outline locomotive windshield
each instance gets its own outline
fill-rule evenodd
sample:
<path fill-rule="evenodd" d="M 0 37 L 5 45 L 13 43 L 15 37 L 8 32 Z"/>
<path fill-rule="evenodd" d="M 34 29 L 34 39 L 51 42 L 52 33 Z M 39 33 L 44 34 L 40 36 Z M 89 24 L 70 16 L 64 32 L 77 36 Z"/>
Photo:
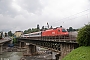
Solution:
<path fill-rule="evenodd" d="M 68 32 L 64 29 L 62 29 L 62 32 Z"/>

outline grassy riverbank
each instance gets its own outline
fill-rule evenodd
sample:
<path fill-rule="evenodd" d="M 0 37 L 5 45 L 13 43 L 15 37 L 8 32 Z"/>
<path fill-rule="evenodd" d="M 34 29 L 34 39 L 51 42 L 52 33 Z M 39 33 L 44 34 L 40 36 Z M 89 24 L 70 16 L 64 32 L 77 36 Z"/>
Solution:
<path fill-rule="evenodd" d="M 83 47 L 80 47 L 74 50 L 66 56 L 63 60 L 90 60 L 90 46 L 86 47 L 82 46 Z"/>

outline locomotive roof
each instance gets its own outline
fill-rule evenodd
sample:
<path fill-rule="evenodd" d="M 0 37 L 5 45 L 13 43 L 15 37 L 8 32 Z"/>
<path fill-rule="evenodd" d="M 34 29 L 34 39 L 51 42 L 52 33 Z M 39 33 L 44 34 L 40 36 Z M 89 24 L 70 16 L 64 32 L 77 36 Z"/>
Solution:
<path fill-rule="evenodd" d="M 62 27 L 56 27 L 56 28 L 45 30 L 48 31 L 56 29 L 66 29 Z"/>

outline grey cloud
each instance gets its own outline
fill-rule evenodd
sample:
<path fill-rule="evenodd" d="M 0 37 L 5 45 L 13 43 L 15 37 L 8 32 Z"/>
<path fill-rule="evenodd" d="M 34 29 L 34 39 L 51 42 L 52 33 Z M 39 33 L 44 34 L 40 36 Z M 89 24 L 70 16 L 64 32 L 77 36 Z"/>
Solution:
<path fill-rule="evenodd" d="M 37 11 L 41 11 L 43 7 L 42 6 L 39 0 L 17 0 L 19 1 L 18 4 L 22 7 L 29 12 L 34 13 Z"/>
<path fill-rule="evenodd" d="M 31 13 L 36 13 L 38 10 L 39 14 L 42 8 L 41 4 L 40 4 L 39 0 L 17 0 L 17 4 L 20 5 L 21 9 L 22 7 L 24 11 L 25 10 Z M 13 0 L 0 0 L 0 14 L 6 15 L 10 15 L 10 16 L 14 17 L 19 14 L 23 14 L 16 11 L 16 10 L 12 8 L 11 3 L 12 5 Z"/>
<path fill-rule="evenodd" d="M 82 13 L 82 14 L 79 15 L 83 15 L 82 17 L 78 15 L 73 16 L 69 16 L 71 17 L 66 19 L 66 16 L 67 18 L 70 14 L 69 12 L 73 13 L 72 14 L 72 15 L 81 11 L 82 9 L 82 11 L 87 9 L 87 8 L 89 9 L 90 2 L 82 3 L 84 4 L 80 6 L 81 8 L 79 9 L 78 5 L 80 4 L 77 2 L 78 3 L 77 6 L 74 4 L 76 8 L 74 9 L 76 10 L 72 10 L 68 8 L 68 11 L 65 6 L 64 7 L 65 7 L 64 9 L 62 4 L 61 5 L 57 5 L 57 3 L 53 4 L 55 2 L 52 2 L 57 0 L 45 0 L 43 1 L 46 1 L 46 4 L 41 3 L 39 0 L 15 0 L 17 1 L 9 0 L 0 0 L 0 30 L 6 31 L 9 30 L 7 31 L 12 30 L 14 31 L 19 30 L 24 30 L 29 28 L 33 28 L 36 27 L 37 23 L 38 25 L 39 23 L 40 27 L 48 25 L 46 23 L 48 22 L 50 26 L 52 25 L 53 27 L 57 27 L 62 25 L 63 27 L 67 28 L 71 26 L 76 28 L 80 28 L 81 27 L 86 23 L 90 22 L 90 10 L 87 11 Z M 11 7 L 13 6 L 11 6 L 13 2 L 16 3 L 16 6 Z M 21 9 L 19 12 L 18 9 L 17 5 L 18 5 L 22 8 Z M 60 10 L 66 10 L 61 12 L 60 11 Z M 48 1 L 53 1 L 49 3 L 48 2 Z M 84 14 L 88 13 L 88 15 L 86 15 Z M 61 2 L 58 0 L 57 1 L 57 2 Z M 65 5 L 69 5 L 70 4 L 65 4 Z M 61 9 L 58 8 L 62 7 Z M 16 10 L 14 9 L 15 7 L 16 9 Z M 37 14 L 42 14 L 40 15 Z M 85 8 L 82 8 L 83 7 Z M 76 17 L 78 18 L 75 18 Z"/>
<path fill-rule="evenodd" d="M 18 14 L 15 10 L 11 8 L 11 6 L 12 0 L 0 0 L 0 14 L 7 15 L 9 15 L 14 16 Z"/>

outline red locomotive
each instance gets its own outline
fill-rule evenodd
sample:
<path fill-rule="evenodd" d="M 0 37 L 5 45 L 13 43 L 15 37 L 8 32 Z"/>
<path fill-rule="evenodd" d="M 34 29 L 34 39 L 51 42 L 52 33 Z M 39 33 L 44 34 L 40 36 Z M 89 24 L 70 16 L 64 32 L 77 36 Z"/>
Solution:
<path fill-rule="evenodd" d="M 60 27 L 57 28 L 49 29 L 48 30 L 36 32 L 27 34 L 29 38 L 39 38 L 43 37 L 41 38 L 46 37 L 50 37 L 48 36 L 52 37 L 56 37 L 69 36 L 69 35 L 68 31 L 64 28 Z M 24 36 L 24 35 L 20 37 L 24 37 L 25 39 L 26 35 Z"/>
<path fill-rule="evenodd" d="M 42 32 L 42 36 L 68 36 L 69 35 L 66 29 L 60 27 L 58 28 L 50 29 Z"/>

